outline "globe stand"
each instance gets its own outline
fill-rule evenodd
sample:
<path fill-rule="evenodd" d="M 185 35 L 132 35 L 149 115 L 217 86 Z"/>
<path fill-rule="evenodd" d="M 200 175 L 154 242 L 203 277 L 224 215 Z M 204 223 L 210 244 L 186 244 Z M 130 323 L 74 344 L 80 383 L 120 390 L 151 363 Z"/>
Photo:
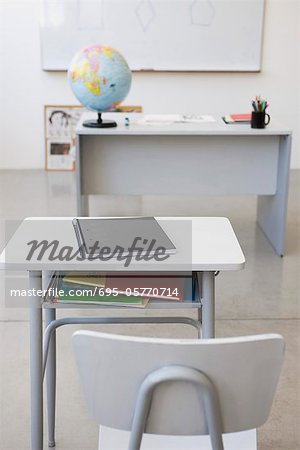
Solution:
<path fill-rule="evenodd" d="M 96 128 L 105 128 L 116 127 L 117 125 L 117 123 L 115 121 L 111 120 L 103 120 L 102 117 L 102 113 L 98 113 L 98 119 L 96 120 L 88 120 L 83 122 L 83 126 L 85 127 Z"/>

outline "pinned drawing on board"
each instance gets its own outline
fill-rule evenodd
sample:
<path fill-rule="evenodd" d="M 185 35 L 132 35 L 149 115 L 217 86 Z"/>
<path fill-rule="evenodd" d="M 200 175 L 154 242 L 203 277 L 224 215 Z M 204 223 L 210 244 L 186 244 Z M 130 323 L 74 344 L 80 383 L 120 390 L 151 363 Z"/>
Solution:
<path fill-rule="evenodd" d="M 45 123 L 45 149 L 46 153 L 45 160 L 45 166 L 46 170 L 61 170 L 70 171 L 75 169 L 75 129 L 81 115 L 85 110 L 85 108 L 78 106 L 54 105 L 47 105 L 44 107 Z"/>

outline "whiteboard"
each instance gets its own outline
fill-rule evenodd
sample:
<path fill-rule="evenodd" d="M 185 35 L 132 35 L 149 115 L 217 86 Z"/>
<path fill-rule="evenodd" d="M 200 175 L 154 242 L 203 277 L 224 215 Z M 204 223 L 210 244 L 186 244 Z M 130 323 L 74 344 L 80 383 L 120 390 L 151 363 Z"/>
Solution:
<path fill-rule="evenodd" d="M 42 66 L 44 70 L 66 70 L 74 54 L 83 47 L 97 43 L 112 46 L 122 53 L 132 70 L 181 71 L 260 71 L 264 11 L 264 0 L 44 0 L 42 6 L 41 28 Z"/>

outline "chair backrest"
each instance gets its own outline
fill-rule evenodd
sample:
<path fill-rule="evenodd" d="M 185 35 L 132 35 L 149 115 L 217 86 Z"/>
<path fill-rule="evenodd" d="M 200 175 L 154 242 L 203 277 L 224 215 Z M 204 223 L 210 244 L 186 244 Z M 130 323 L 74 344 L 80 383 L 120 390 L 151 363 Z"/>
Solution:
<path fill-rule="evenodd" d="M 272 334 L 230 338 L 202 339 L 166 339 L 133 337 L 86 331 L 79 331 L 73 334 L 73 341 L 78 368 L 88 409 L 97 422 L 105 426 L 131 431 L 138 391 L 142 383 L 149 374 L 160 368 L 176 365 L 195 369 L 206 375 L 215 387 L 219 400 L 222 422 L 222 433 L 235 432 L 259 427 L 267 420 L 271 407 L 282 364 L 284 351 L 284 341 L 280 335 Z M 176 435 L 197 435 L 208 434 L 207 421 L 203 411 L 203 400 L 196 385 L 185 381 L 172 381 L 159 385 L 154 393 L 145 431 L 149 433 Z"/>

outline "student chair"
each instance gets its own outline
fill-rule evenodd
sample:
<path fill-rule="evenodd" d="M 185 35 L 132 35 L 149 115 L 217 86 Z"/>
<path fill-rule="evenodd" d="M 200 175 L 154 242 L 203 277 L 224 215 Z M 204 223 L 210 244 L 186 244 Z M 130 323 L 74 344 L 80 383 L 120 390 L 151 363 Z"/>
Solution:
<path fill-rule="evenodd" d="M 282 336 L 275 334 L 267 334 L 242 337 L 207 339 L 168 339 L 133 337 L 78 330 L 72 337 L 79 374 L 87 406 L 94 419 L 100 424 L 108 427 L 131 431 L 128 450 L 140 450 L 143 433 L 175 435 L 210 435 L 212 450 L 224 450 L 222 433 L 231 433 L 259 427 L 266 421 L 269 415 L 283 360 L 284 350 L 284 342 Z"/>

